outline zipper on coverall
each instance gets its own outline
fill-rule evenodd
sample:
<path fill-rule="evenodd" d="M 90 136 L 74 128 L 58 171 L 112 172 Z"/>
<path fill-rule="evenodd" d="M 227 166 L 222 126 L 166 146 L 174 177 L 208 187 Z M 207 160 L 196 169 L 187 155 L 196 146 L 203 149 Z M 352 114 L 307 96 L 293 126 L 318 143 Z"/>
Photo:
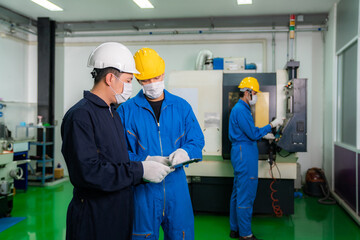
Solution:
<path fill-rule="evenodd" d="M 154 118 L 156 123 L 157 123 L 158 131 L 159 140 L 161 152 L 161 156 L 163 156 L 163 152 L 161 139 L 160 128 L 160 122 L 158 122 L 154 113 L 150 110 L 151 109 L 145 108 L 146 109 L 152 114 Z M 163 210 L 163 217 L 165 214 L 165 207 L 166 197 L 165 182 L 165 178 L 163 181 L 164 203 Z M 161 116 L 162 111 L 168 106 L 165 106 L 162 110 L 161 108 L 160 114 L 160 118 Z M 159 121 L 160 119 L 159 117 Z"/>

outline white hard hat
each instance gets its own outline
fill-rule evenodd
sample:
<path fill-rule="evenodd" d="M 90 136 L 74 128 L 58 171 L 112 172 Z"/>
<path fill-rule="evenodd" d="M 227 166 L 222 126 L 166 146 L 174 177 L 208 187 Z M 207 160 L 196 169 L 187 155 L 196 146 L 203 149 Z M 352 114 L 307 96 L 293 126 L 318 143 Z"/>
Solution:
<path fill-rule="evenodd" d="M 111 67 L 123 72 L 139 74 L 139 73 L 136 69 L 134 59 L 130 51 L 127 47 L 120 43 L 114 42 L 108 42 L 100 45 L 94 50 L 92 52 L 89 57 L 87 65 L 89 67 L 100 69 Z"/>

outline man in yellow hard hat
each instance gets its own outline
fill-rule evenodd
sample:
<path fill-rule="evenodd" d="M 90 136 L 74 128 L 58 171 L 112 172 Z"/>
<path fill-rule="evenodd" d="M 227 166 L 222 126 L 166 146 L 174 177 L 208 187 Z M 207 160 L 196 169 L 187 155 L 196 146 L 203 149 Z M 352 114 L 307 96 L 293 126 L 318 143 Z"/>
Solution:
<path fill-rule="evenodd" d="M 183 99 L 170 93 L 164 89 L 164 81 L 165 63 L 155 50 L 148 48 L 141 48 L 134 56 L 136 67 L 140 74 L 134 74 L 143 89 L 136 96 L 120 106 L 118 110 L 125 129 L 129 152 L 130 160 L 135 161 L 154 161 L 169 166 L 179 165 L 191 159 L 201 159 L 204 142 L 204 137 L 202 131 L 189 103 Z M 134 191 L 135 209 L 135 214 L 133 234 L 133 239 L 158 239 L 160 225 L 162 226 L 165 240 L 194 240 L 194 216 L 185 173 L 182 166 L 179 166 L 160 183 L 150 183 L 137 186 Z"/>
<path fill-rule="evenodd" d="M 234 238 L 254 240 L 258 239 L 253 234 L 251 228 L 251 224 L 253 205 L 256 195 L 258 180 L 258 154 L 257 141 L 262 138 L 270 132 L 272 128 L 282 125 L 282 119 L 276 119 L 269 124 L 261 128 L 255 127 L 250 106 L 255 105 L 257 98 L 257 93 L 260 92 L 259 84 L 256 78 L 252 77 L 245 77 L 238 86 L 240 90 L 240 99 L 233 108 L 230 115 L 229 126 L 229 138 L 232 143 L 231 154 L 231 161 L 234 171 L 234 178 L 233 191 L 231 196 L 230 209 L 230 237 Z"/>

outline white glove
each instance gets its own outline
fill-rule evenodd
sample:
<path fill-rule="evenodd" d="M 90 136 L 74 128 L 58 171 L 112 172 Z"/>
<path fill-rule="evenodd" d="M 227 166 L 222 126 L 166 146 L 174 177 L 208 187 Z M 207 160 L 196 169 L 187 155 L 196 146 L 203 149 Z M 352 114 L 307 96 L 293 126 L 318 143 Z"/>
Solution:
<path fill-rule="evenodd" d="M 172 166 L 179 164 L 186 161 L 190 160 L 188 153 L 183 149 L 179 148 L 168 156 Z"/>
<path fill-rule="evenodd" d="M 166 166 L 170 166 L 171 164 L 171 163 L 168 157 L 156 156 L 146 156 L 148 157 L 144 160 L 147 161 L 152 161 L 160 163 Z"/>
<path fill-rule="evenodd" d="M 153 161 L 144 161 L 142 162 L 143 168 L 143 179 L 148 181 L 151 182 L 158 183 L 162 181 L 171 171 L 171 170 L 168 166 L 164 166 L 163 164 Z"/>
<path fill-rule="evenodd" d="M 274 140 L 275 139 L 275 135 L 274 137 L 273 133 L 269 133 L 264 136 L 263 137 L 264 139 L 269 140 Z"/>
<path fill-rule="evenodd" d="M 283 125 L 283 120 L 281 118 L 277 118 L 270 123 L 273 129 L 274 128 L 278 126 Z"/>

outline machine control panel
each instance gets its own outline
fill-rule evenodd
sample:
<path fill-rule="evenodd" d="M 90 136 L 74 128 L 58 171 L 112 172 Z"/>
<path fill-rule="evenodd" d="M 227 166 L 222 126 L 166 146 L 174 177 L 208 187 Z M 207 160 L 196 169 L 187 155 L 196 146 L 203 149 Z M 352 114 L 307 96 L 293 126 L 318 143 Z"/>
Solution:
<path fill-rule="evenodd" d="M 286 95 L 287 102 L 286 113 L 286 119 L 282 130 L 280 139 L 277 145 L 283 149 L 289 152 L 307 152 L 307 127 L 306 123 L 307 115 L 307 79 L 292 79 L 284 88 Z"/>

